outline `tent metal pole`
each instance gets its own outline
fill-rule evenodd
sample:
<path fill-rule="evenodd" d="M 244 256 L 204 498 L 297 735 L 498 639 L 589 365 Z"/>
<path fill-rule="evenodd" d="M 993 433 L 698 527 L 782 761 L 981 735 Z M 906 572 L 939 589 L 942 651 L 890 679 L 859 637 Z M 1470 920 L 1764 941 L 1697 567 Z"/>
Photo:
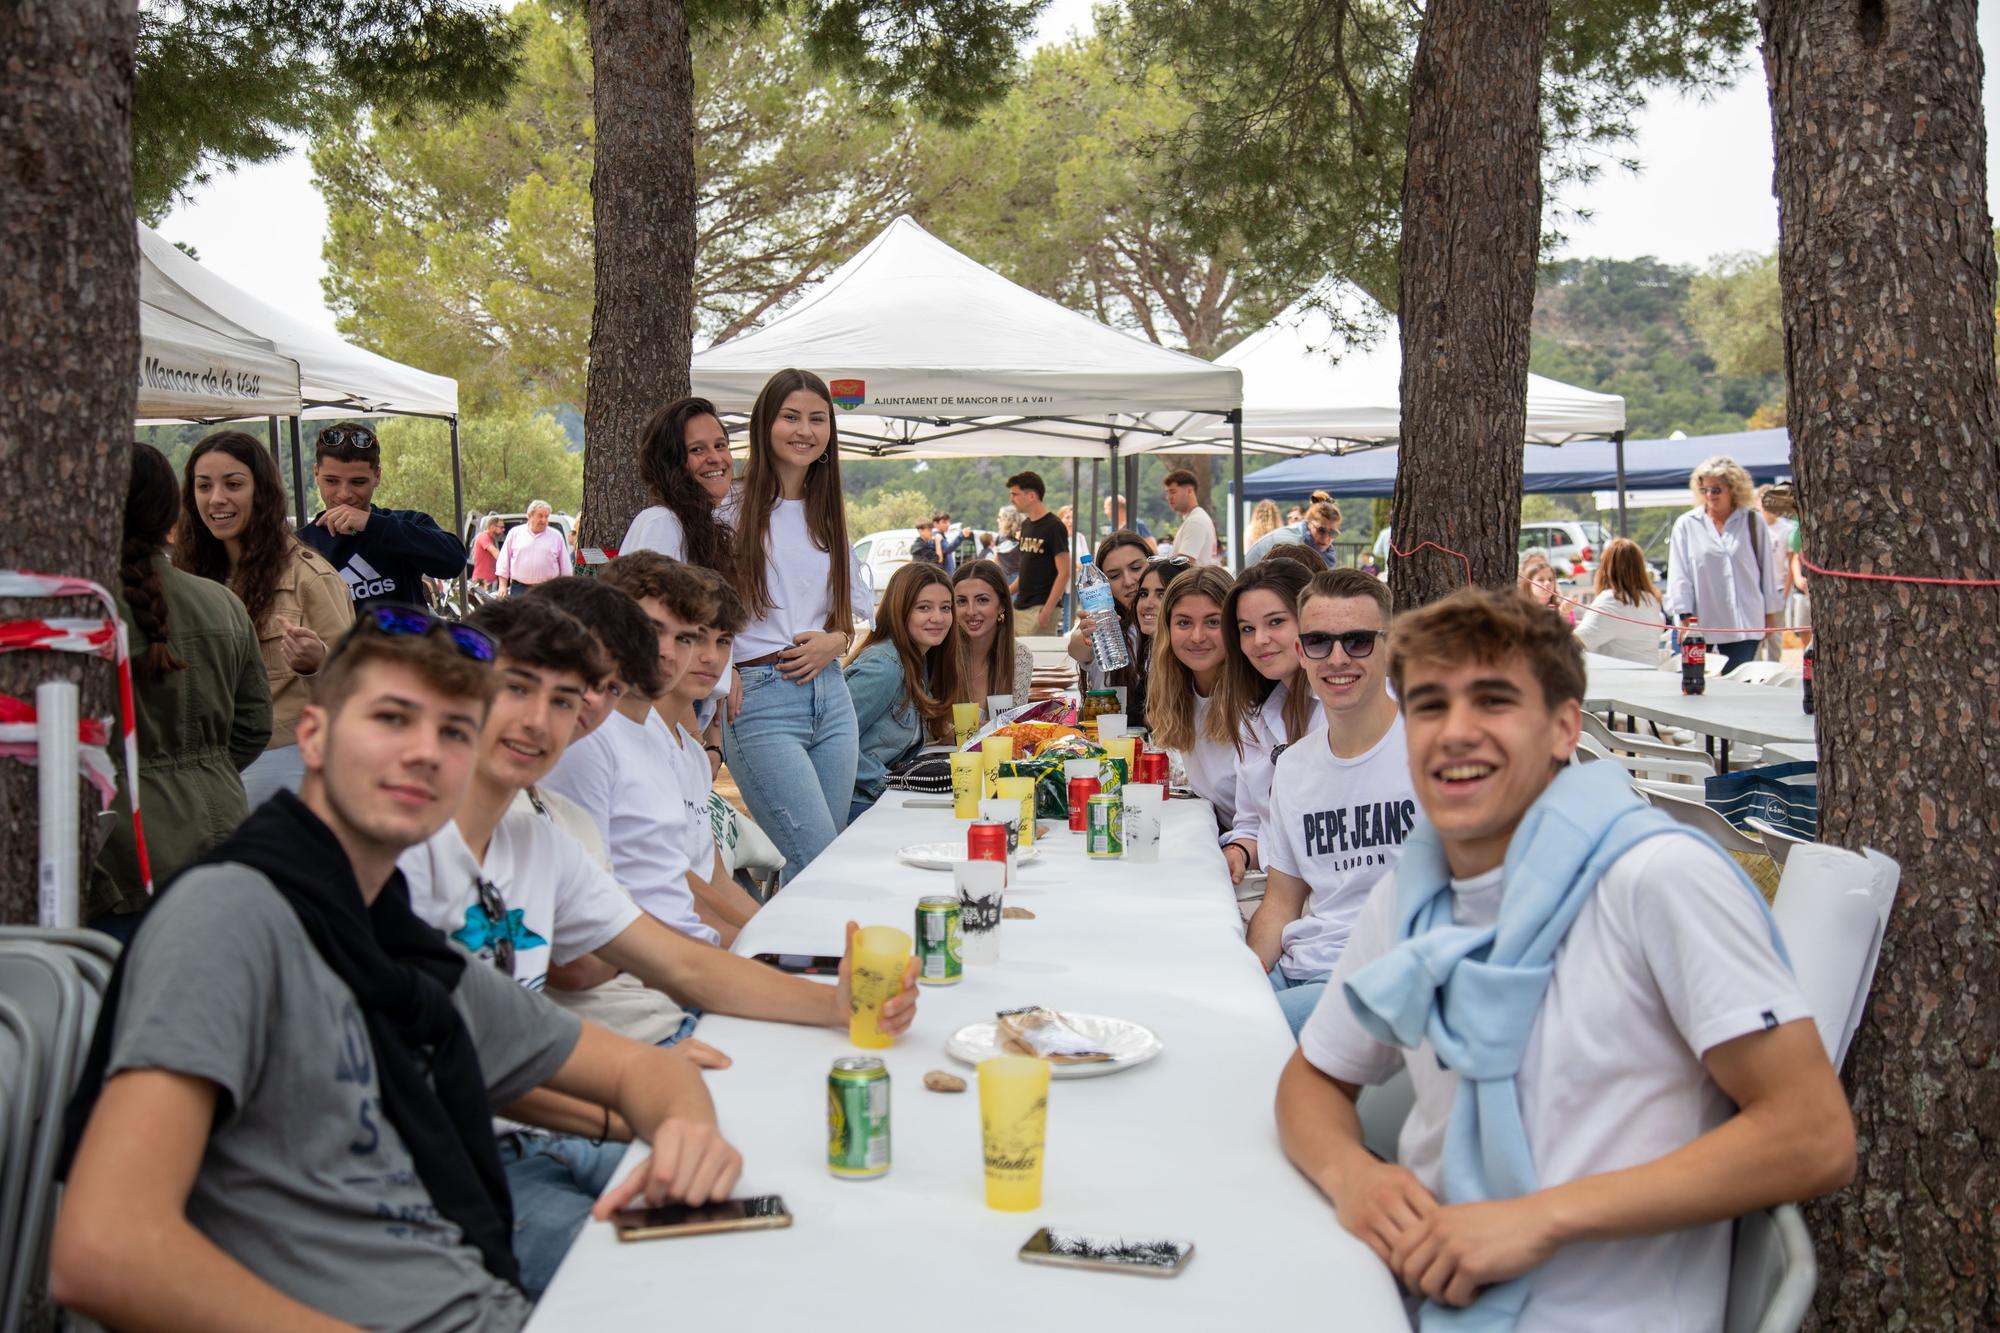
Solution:
<path fill-rule="evenodd" d="M 1081 478 L 1081 459 L 1072 459 L 1072 511 L 1082 503 Z M 1067 633 L 1069 628 L 1069 617 L 1072 605 L 1069 596 L 1076 574 L 1076 568 L 1072 550 L 1071 584 L 1060 591 L 1066 601 L 1061 627 L 1062 632 Z"/>
<path fill-rule="evenodd" d="M 1129 452 L 1124 459 L 1125 474 L 1124 481 L 1125 502 L 1128 512 L 1128 525 L 1136 531 L 1139 519 L 1137 511 L 1139 502 L 1137 497 L 1139 456 Z"/>
<path fill-rule="evenodd" d="M 454 523 L 452 531 L 455 535 L 464 533 L 464 505 L 462 463 L 460 445 L 460 422 L 456 415 L 449 419 L 454 508 Z"/>
<path fill-rule="evenodd" d="M 299 415 L 289 417 L 290 439 L 292 454 L 292 476 L 295 499 L 295 509 L 298 527 L 303 528 L 306 524 L 308 507 L 305 490 L 304 471 L 302 457 L 301 422 Z"/>
<path fill-rule="evenodd" d="M 1085 551 L 1094 551 L 1099 537 L 1099 497 L 1101 481 L 1101 460 L 1092 459 L 1088 541 Z M 1081 515 L 1077 515 L 1076 529 L 1079 534 L 1084 531 Z"/>
<path fill-rule="evenodd" d="M 1119 443 L 1118 436 L 1114 433 L 1108 437 L 1109 458 L 1108 485 L 1110 505 L 1110 516 L 1106 519 L 1105 529 L 1106 533 L 1117 530 L 1121 525 L 1116 520 L 1119 507 L 1120 490 Z"/>
<path fill-rule="evenodd" d="M 1618 503 L 1618 530 L 1621 537 L 1628 537 L 1627 494 L 1625 457 L 1624 447 L 1625 441 L 1625 432 L 1621 430 L 1613 433 L 1612 438 L 1615 450 Z"/>
<path fill-rule="evenodd" d="M 1241 512 L 1244 481 L 1243 454 L 1243 416 L 1240 408 L 1231 411 L 1227 416 L 1232 428 L 1232 483 L 1230 501 L 1231 506 L 1229 526 L 1233 560 L 1232 568 L 1239 572 L 1243 569 L 1244 551 L 1242 524 L 1238 520 Z"/>

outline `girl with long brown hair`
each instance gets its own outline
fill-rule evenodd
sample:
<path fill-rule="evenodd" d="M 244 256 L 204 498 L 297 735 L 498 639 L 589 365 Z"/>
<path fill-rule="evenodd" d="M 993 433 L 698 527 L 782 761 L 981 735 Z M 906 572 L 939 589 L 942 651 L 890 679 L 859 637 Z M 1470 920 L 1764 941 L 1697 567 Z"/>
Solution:
<path fill-rule="evenodd" d="M 1658 664 L 1665 621 L 1662 601 L 1638 544 L 1621 537 L 1614 539 L 1604 548 L 1596 574 L 1594 597 L 1577 626 L 1576 635 L 1586 649 L 1651 666 Z"/>
<path fill-rule="evenodd" d="M 1119 628 L 1127 648 L 1128 665 L 1105 672 L 1095 665 L 1090 616 L 1080 614 L 1065 651 L 1082 666 L 1087 688 L 1125 687 L 1128 725 L 1143 725 L 1145 668 L 1141 663 L 1135 609 L 1140 582 L 1153 552 L 1146 539 L 1133 530 L 1121 529 L 1106 535 L 1097 546 L 1092 562 L 1111 588 Z"/>
<path fill-rule="evenodd" d="M 1158 609 L 1147 690 L 1147 715 L 1152 744 L 1178 756 L 1190 788 L 1212 805 L 1222 827 L 1232 826 L 1235 816 L 1235 753 L 1231 745 L 1207 738 L 1205 723 L 1220 691 L 1229 635 L 1225 627 L 1224 608 L 1231 590 L 1231 579 L 1224 568 L 1212 565 L 1183 569 L 1166 584 Z M 1150 571 L 1141 584 L 1155 578 Z"/>
<path fill-rule="evenodd" d="M 899 568 L 889 582 L 874 628 L 846 663 L 845 674 L 859 728 L 859 757 L 849 818 L 856 818 L 881 796 L 889 767 L 926 740 L 950 740 L 952 733 L 951 703 L 956 690 L 957 650 L 953 640 L 953 584 L 938 565 L 913 562 Z"/>
<path fill-rule="evenodd" d="M 683 397 L 659 407 L 642 432 L 640 444 L 640 475 L 655 502 L 635 516 L 618 548 L 622 551 L 652 550 L 729 575 L 733 571 L 727 530 L 714 511 L 730 494 L 734 480 L 728 433 L 713 403 L 701 397 Z"/>
<path fill-rule="evenodd" d="M 255 633 L 240 600 L 225 587 L 174 568 L 164 550 L 180 513 L 179 483 L 167 458 L 151 446 L 134 443 L 125 507 L 119 602 L 131 635 L 136 738 L 150 868 L 155 884 L 162 885 L 233 830 L 248 812 L 239 771 L 263 755 L 271 720 L 270 694 Z M 91 868 L 86 914 L 91 925 L 128 942 L 147 903 L 127 799 L 121 786 L 109 825 L 110 833 Z"/>
<path fill-rule="evenodd" d="M 297 719 L 309 701 L 310 679 L 355 618 L 350 590 L 327 560 L 291 533 L 286 521 L 287 497 L 274 460 L 257 439 L 237 430 L 206 436 L 191 453 L 183 469 L 182 518 L 176 529 L 175 566 L 228 586 L 243 603 L 258 638 L 272 705 L 271 733 L 266 750 L 241 776 L 251 809 L 281 789 L 295 790 L 304 775 L 294 740 Z"/>
<path fill-rule="evenodd" d="M 993 561 L 979 560 L 961 566 L 952 577 L 959 684 L 950 701 L 984 703 L 990 695 L 1011 695 L 1015 707 L 1030 702 L 1033 672 L 1033 653 L 1017 640 L 1015 616 L 1002 567 Z"/>
<path fill-rule="evenodd" d="M 1232 630 L 1217 704 L 1205 718 L 1207 737 L 1235 749 L 1236 817 L 1222 839 L 1233 882 L 1240 882 L 1246 872 L 1259 866 L 1257 842 L 1269 799 L 1277 752 L 1320 724 L 1320 705 L 1308 685 L 1294 646 L 1297 636 L 1297 600 L 1313 574 L 1304 564 L 1287 559 L 1269 559 L 1246 569 L 1233 585 L 1223 609 L 1225 626 Z"/>
<path fill-rule="evenodd" d="M 848 539 L 833 404 L 825 382 L 808 371 L 788 369 L 771 376 L 752 408 L 744 480 L 723 507 L 735 540 L 732 581 L 752 620 L 733 641 L 741 694 L 740 712 L 723 727 L 724 755 L 753 816 L 786 857 L 785 880 L 795 878 L 846 825 L 858 760 L 858 732 L 852 702 L 837 662 L 852 644 L 854 620 L 869 617 L 871 598 Z"/>

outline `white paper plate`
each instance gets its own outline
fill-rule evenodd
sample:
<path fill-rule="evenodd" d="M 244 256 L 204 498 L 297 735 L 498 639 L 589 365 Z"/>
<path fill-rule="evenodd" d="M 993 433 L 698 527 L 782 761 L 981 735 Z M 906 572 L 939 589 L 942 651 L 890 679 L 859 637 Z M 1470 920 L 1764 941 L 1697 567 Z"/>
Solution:
<path fill-rule="evenodd" d="M 897 850 L 896 857 L 905 864 L 919 868 L 949 872 L 959 863 L 968 859 L 965 842 L 961 839 L 955 842 L 943 842 L 911 845 Z M 1039 846 L 1030 846 L 1017 849 L 1015 860 L 1017 865 L 1033 861 L 1039 856 Z"/>
<path fill-rule="evenodd" d="M 1064 1020 L 1100 1048 L 1113 1054 L 1112 1060 L 1070 1064 L 1052 1064 L 1053 1079 L 1076 1079 L 1105 1076 L 1149 1061 L 1160 1053 L 1164 1045 L 1154 1032 L 1142 1025 L 1117 1018 L 1064 1012 Z M 945 1050 L 951 1057 L 970 1066 L 982 1060 L 1013 1052 L 1000 1050 L 997 1023 L 991 1021 L 963 1026 L 947 1040 Z"/>

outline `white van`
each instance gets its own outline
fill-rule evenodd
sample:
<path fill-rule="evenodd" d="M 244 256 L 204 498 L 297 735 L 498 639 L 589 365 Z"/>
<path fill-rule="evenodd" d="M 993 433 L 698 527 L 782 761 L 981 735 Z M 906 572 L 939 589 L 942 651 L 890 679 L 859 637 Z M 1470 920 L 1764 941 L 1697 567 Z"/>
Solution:
<path fill-rule="evenodd" d="M 872 605 L 879 609 L 889 581 L 897 569 L 908 562 L 915 535 L 913 527 L 870 533 L 853 542 L 854 553 L 872 590 Z"/>

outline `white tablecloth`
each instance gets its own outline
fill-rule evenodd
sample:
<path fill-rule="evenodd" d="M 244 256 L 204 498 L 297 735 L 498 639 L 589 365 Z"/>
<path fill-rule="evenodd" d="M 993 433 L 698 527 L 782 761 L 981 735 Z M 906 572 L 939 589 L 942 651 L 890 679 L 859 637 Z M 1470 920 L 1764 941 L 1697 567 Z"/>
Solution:
<path fill-rule="evenodd" d="M 1263 973 L 1247 947 L 1205 801 L 1170 801 L 1160 863 L 1089 862 L 1064 824 L 1042 841 L 1039 861 L 1019 867 L 1007 902 L 1037 912 L 1037 920 L 1004 922 L 999 965 L 970 968 L 958 987 L 924 988 L 914 1029 L 884 1054 L 892 1076 L 893 1170 L 878 1181 L 835 1180 L 825 1169 L 825 1078 L 833 1058 L 854 1053 L 841 1032 L 709 1016 L 697 1034 L 734 1057 L 734 1068 L 708 1075 L 725 1133 L 746 1156 L 739 1194 L 781 1193 L 797 1219 L 791 1229 L 620 1245 L 607 1224 L 588 1224 L 540 1305 L 533 1326 L 544 1333 L 662 1327 L 843 1330 L 900 1327 L 1040 1333 L 1052 1329 L 1212 1330 L 1249 1319 L 1273 1328 L 1406 1329 L 1402 1305 L 1387 1269 L 1338 1225 L 1330 1206 L 1284 1159 L 1271 1112 L 1277 1077 L 1294 1046 Z M 975 1074 L 943 1053 L 947 1035 L 1004 1007 L 1028 1003 L 1143 1022 L 1161 1037 L 1165 1051 L 1150 1064 L 1102 1078 L 1058 1081 L 1051 1090 L 1043 1208 L 1030 1213 L 999 1213 L 984 1207 Z M 893 791 L 756 916 L 737 950 L 837 953 L 844 920 L 909 928 L 918 897 L 953 890 L 950 876 L 896 863 L 898 846 L 963 837 L 949 810 L 903 810 Z M 1130 1237 L 1164 1236 L 1195 1241 L 1196 1254 L 1180 1278 L 1164 1280 L 1024 1265 L 1015 1252 L 1043 1224 Z M 961 1095 L 930 1093 L 921 1084 L 928 1069 L 951 1069 L 972 1085 Z"/>

